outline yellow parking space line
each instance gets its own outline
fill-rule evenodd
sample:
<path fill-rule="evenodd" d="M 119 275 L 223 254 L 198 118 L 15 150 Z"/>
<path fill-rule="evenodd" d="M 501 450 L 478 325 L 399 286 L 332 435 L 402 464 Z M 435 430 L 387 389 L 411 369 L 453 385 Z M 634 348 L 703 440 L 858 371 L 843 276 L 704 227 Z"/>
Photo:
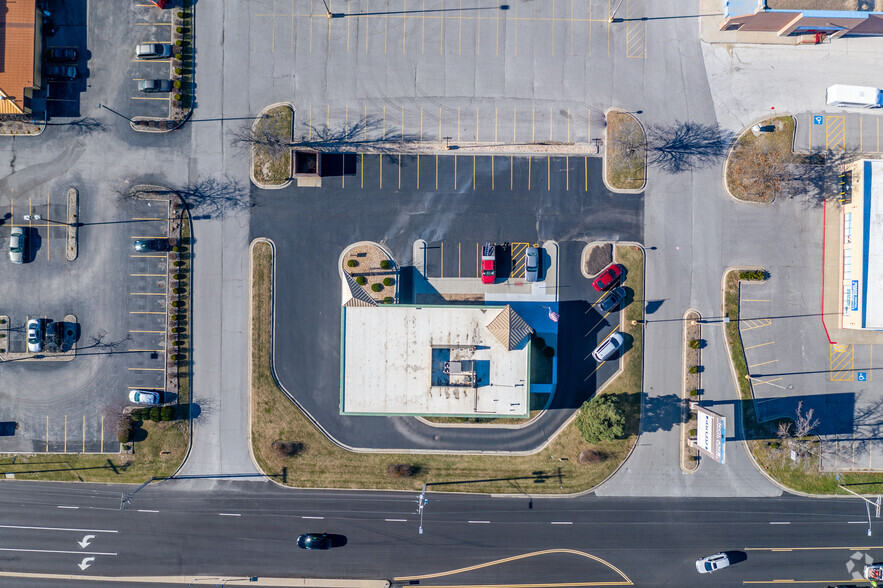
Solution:
<path fill-rule="evenodd" d="M 774 344 L 774 340 L 769 342 L 755 345 L 746 347 L 744 348 L 745 350 L 752 349 L 772 344 Z"/>
<path fill-rule="evenodd" d="M 166 255 L 144 254 L 133 254 L 129 256 L 135 258 L 167 258 L 167 256 Z"/>
<path fill-rule="evenodd" d="M 845 150 L 846 143 L 845 124 L 845 116 L 825 116 L 826 145 L 827 150 L 836 149 Z"/>
<path fill-rule="evenodd" d="M 64 452 L 67 453 L 67 415 L 65 415 L 64 418 L 64 442 L 63 446 L 64 448 Z"/>
<path fill-rule="evenodd" d="M 783 379 L 782 377 L 777 377 L 779 378 L 775 378 L 767 380 L 758 380 L 752 379 L 752 384 L 754 385 L 771 384 L 771 386 L 773 382 L 779 381 Z"/>
<path fill-rule="evenodd" d="M 137 236 L 130 236 L 130 239 L 164 239 L 168 238 L 167 235 L 145 235 L 139 236 L 135 235 Z"/>
<path fill-rule="evenodd" d="M 524 278 L 525 272 L 525 252 L 530 243 L 510 243 L 511 265 L 510 275 L 514 278 Z"/>
<path fill-rule="evenodd" d="M 162 349 L 130 349 L 127 351 L 134 352 L 148 352 L 161 353 L 165 351 Z"/>
<path fill-rule="evenodd" d="M 101 415 L 100 424 L 101 422 L 101 451 L 103 454 L 104 450 L 104 415 Z"/>
<path fill-rule="evenodd" d="M 771 325 L 771 319 L 741 319 L 739 323 L 750 325 L 746 327 L 740 326 L 740 331 L 745 331 L 765 327 Z"/>
<path fill-rule="evenodd" d="M 479 243 L 476 243 L 476 277 L 480 277 L 480 260 L 481 256 L 480 251 L 480 247 Z"/>
<path fill-rule="evenodd" d="M 134 389 L 142 390 L 155 391 L 164 391 L 164 388 L 145 386 L 128 386 L 127 388 L 131 390 Z"/>
<path fill-rule="evenodd" d="M 132 217 L 131 220 L 142 221 L 154 221 L 152 220 L 160 221 L 164 221 L 168 220 L 167 217 Z"/>
<path fill-rule="evenodd" d="M 748 368 L 752 368 L 770 364 L 775 363 L 779 361 L 778 359 L 774 359 L 776 360 L 772 360 L 764 362 L 751 365 L 748 366 Z"/>
<path fill-rule="evenodd" d="M 849 350 L 849 345 L 847 344 L 836 344 L 836 343 L 831 346 L 833 352 L 839 353 L 843 353 Z"/>
<path fill-rule="evenodd" d="M 152 59 L 148 60 L 144 59 L 134 59 L 131 61 L 135 62 L 146 63 L 171 63 L 171 60 L 167 59 Z"/>
<path fill-rule="evenodd" d="M 161 311 L 160 311 L 129 311 L 130 314 L 147 314 L 164 315 L 168 313 Z"/>
<path fill-rule="evenodd" d="M 136 100 L 164 100 L 168 102 L 169 98 L 168 96 L 164 97 L 138 97 L 134 96 L 130 98 Z"/>
<path fill-rule="evenodd" d="M 458 277 L 462 277 L 461 274 L 461 243 L 458 242 Z"/>
<path fill-rule="evenodd" d="M 156 293 L 142 292 L 141 292 L 131 292 L 128 294 L 132 295 L 136 295 L 157 296 L 163 296 L 167 294 L 163 292 Z"/>
<path fill-rule="evenodd" d="M 165 331 L 163 330 L 130 330 L 127 332 L 132 333 L 165 333 Z"/>
<path fill-rule="evenodd" d="M 137 368 L 139 367 L 133 368 L 131 367 L 127 369 L 130 371 L 164 371 L 164 368 Z"/>
<path fill-rule="evenodd" d="M 164 277 L 168 274 L 130 274 L 131 277 Z"/>
<path fill-rule="evenodd" d="M 867 380 L 870 382 L 872 380 L 873 366 L 873 343 L 870 347 L 870 351 L 869 368 L 867 376 Z"/>
<path fill-rule="evenodd" d="M 830 351 L 830 381 L 846 382 L 850 382 L 854 381 L 854 349 L 853 345 L 832 345 Z"/>
<path fill-rule="evenodd" d="M 45 451 L 48 452 L 49 450 L 49 415 L 47 415 L 46 418 L 46 438 Z"/>
<path fill-rule="evenodd" d="M 441 268 L 440 277 L 444 277 L 444 252 L 444 244 L 445 243 L 441 242 Z"/>

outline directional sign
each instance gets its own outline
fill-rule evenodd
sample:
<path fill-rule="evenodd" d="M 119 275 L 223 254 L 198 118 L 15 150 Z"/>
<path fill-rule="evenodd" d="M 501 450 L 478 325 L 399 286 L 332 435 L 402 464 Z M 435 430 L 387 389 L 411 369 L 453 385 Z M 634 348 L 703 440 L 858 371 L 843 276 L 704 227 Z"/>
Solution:
<path fill-rule="evenodd" d="M 857 379 L 861 382 L 867 381 L 867 376 L 866 372 L 858 372 Z"/>
<path fill-rule="evenodd" d="M 82 540 L 78 542 L 81 548 L 85 549 L 95 537 L 95 535 L 85 535 Z"/>
<path fill-rule="evenodd" d="M 813 118 L 813 124 L 816 125 L 822 125 L 823 123 L 824 117 L 820 115 L 815 115 Z"/>
<path fill-rule="evenodd" d="M 82 561 L 78 566 L 81 570 L 85 570 L 86 568 L 90 567 L 91 563 L 97 558 L 93 557 L 87 557 L 82 559 Z"/>

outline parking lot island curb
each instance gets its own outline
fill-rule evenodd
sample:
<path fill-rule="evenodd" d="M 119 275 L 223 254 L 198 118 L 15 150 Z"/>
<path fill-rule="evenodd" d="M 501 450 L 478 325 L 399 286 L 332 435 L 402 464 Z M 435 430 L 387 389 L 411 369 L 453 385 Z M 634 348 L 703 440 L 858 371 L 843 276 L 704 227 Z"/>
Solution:
<path fill-rule="evenodd" d="M 687 364 L 687 349 L 689 342 L 687 338 L 688 327 L 692 326 L 687 322 L 689 316 L 695 315 L 696 325 L 699 329 L 699 338 L 701 342 L 701 315 L 697 310 L 690 308 L 683 314 L 682 345 L 682 375 L 683 381 L 681 387 L 681 403 L 680 441 L 679 450 L 680 458 L 679 462 L 682 472 L 689 475 L 698 471 L 701 462 L 695 459 L 692 470 L 685 465 L 685 454 L 687 443 L 689 437 L 688 424 L 690 420 L 690 396 L 686 384 L 689 366 Z M 698 372 L 697 379 L 700 383 L 697 389 L 701 390 L 701 372 Z M 701 366 L 701 350 L 699 366 Z"/>
<path fill-rule="evenodd" d="M 100 585 L 108 582 L 123 583 L 141 583 L 197 586 L 257 586 L 280 587 L 329 588 L 388 588 L 391 584 L 389 580 L 321 578 L 246 577 L 204 576 L 98 576 L 18 572 L 0 572 L 0 577 L 12 577 L 24 579 L 70 580 L 85 581 Z"/>
<path fill-rule="evenodd" d="M 69 188 L 67 196 L 67 243 L 66 256 L 69 261 L 74 261 L 78 255 L 78 228 L 79 224 L 78 215 L 78 191 L 74 188 Z"/>

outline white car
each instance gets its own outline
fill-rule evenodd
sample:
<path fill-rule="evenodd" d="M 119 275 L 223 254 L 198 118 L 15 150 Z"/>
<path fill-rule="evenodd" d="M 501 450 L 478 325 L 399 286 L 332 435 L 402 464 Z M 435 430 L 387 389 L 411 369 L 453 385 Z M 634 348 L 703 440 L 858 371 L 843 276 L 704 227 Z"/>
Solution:
<path fill-rule="evenodd" d="M 26 240 L 23 227 L 17 226 L 11 228 L 9 246 L 9 256 L 12 263 L 19 264 L 23 263 L 23 259 Z"/>
<path fill-rule="evenodd" d="M 622 334 L 618 332 L 615 332 L 599 345 L 592 353 L 593 358 L 599 362 L 607 361 L 615 352 L 621 348 L 624 343 L 624 338 Z"/>
<path fill-rule="evenodd" d="M 39 319 L 29 319 L 27 322 L 27 343 L 28 351 L 35 353 L 42 351 L 42 341 L 41 324 Z"/>
<path fill-rule="evenodd" d="M 170 56 L 172 52 L 172 48 L 170 44 L 160 43 L 143 43 L 136 45 L 135 51 L 136 57 L 140 59 L 155 59 L 166 58 Z"/>
<path fill-rule="evenodd" d="M 699 573 L 710 573 L 729 566 L 730 562 L 728 556 L 724 553 L 719 553 L 701 558 L 696 561 L 696 568 Z"/>
<path fill-rule="evenodd" d="M 136 404 L 151 406 L 160 406 L 162 403 L 162 396 L 161 392 L 148 390 L 134 389 L 129 392 L 129 400 Z"/>

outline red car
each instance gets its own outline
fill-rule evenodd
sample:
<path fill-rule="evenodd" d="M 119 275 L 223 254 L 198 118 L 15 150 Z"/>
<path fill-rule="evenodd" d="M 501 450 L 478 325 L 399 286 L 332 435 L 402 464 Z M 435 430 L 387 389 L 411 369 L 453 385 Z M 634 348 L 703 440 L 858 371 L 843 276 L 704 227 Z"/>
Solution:
<path fill-rule="evenodd" d="M 488 242 L 482 247 L 481 264 L 481 282 L 487 284 L 493 284 L 495 281 L 495 248 L 494 244 Z"/>
<path fill-rule="evenodd" d="M 593 282 L 592 284 L 595 290 L 599 292 L 605 291 L 618 282 L 622 275 L 622 266 L 616 263 L 613 263 L 606 268 Z"/>

